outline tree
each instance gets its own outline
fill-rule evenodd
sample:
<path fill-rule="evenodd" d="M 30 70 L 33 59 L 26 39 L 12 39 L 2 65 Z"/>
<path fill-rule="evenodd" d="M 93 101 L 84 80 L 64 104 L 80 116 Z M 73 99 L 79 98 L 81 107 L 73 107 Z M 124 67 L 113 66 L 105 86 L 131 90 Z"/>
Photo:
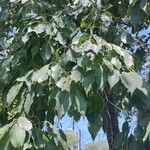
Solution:
<path fill-rule="evenodd" d="M 101 142 L 96 142 L 91 144 L 87 144 L 85 150 L 108 150 L 109 146 L 108 148 L 108 143 L 105 141 L 99 141 Z"/>
<path fill-rule="evenodd" d="M 77 150 L 78 148 L 79 143 L 78 145 L 78 143 L 79 139 L 78 141 L 78 136 L 77 132 L 76 132 L 73 130 L 72 129 L 68 129 L 65 134 L 66 134 L 67 138 L 68 145 L 71 147 L 68 147 L 72 150 Z"/>
<path fill-rule="evenodd" d="M 93 139 L 101 127 L 106 132 L 110 149 L 137 149 L 141 147 L 144 149 L 149 143 L 149 124 L 150 104 L 149 100 L 150 96 L 149 86 L 138 73 L 141 69 L 143 62 L 137 59 L 143 57 L 148 50 L 146 43 L 142 41 L 139 37 L 135 37 L 133 33 L 137 33 L 144 28 L 149 26 L 150 2 L 147 0 L 142 1 L 138 0 L 124 0 L 118 1 L 104 0 L 100 1 L 88 0 L 42 0 L 44 1 L 36 0 L 0 0 L 0 23 L 1 27 L 0 32 L 1 37 L 0 42 L 1 48 L 0 73 L 0 98 L 0 121 L 1 125 L 0 134 L 0 145 L 1 149 L 10 149 L 14 148 L 27 149 L 63 149 L 64 145 L 63 139 L 67 144 L 67 140 L 64 133 L 55 126 L 54 120 L 55 116 L 62 118 L 67 112 L 70 117 L 74 117 L 75 121 L 79 120 L 81 116 L 86 116 L 89 122 L 89 131 Z M 122 132 L 119 131 L 117 118 L 119 112 L 125 110 L 130 112 L 133 106 L 139 111 L 139 121 L 135 135 L 129 135 L 129 127 L 127 121 L 123 126 Z M 140 50 L 140 55 L 134 54 L 135 49 Z M 128 31 L 132 28 L 132 32 Z"/>

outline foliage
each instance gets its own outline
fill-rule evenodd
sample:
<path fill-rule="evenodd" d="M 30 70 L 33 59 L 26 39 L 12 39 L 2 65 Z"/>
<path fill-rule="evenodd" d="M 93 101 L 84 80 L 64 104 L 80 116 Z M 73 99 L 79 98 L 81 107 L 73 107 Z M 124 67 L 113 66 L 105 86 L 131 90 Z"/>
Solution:
<path fill-rule="evenodd" d="M 71 130 L 67 130 L 65 134 L 66 134 L 67 140 L 69 147 L 71 150 L 75 150 L 78 149 L 78 136 L 77 132 Z"/>
<path fill-rule="evenodd" d="M 85 148 L 85 150 L 108 150 L 109 149 L 108 144 L 106 141 L 98 141 L 100 142 L 96 142 L 91 144 L 87 144 Z"/>
<path fill-rule="evenodd" d="M 9 149 L 13 148 L 28 149 L 63 149 L 62 140 L 67 141 L 65 136 L 61 130 L 56 128 L 54 121 L 54 116 L 62 117 L 67 113 L 77 121 L 79 120 L 81 116 L 86 116 L 89 122 L 89 130 L 93 139 L 101 127 L 107 127 L 106 115 L 107 109 L 106 105 L 107 99 L 107 93 L 112 94 L 116 101 L 116 107 L 120 110 L 131 110 L 132 106 L 138 108 L 143 116 L 141 120 L 136 135 L 135 139 L 133 135 L 128 138 L 127 134 L 123 131 L 119 135 L 116 148 L 121 148 L 128 143 L 129 147 L 133 146 L 138 148 L 149 145 L 149 115 L 150 107 L 148 86 L 146 84 L 138 74 L 142 63 L 138 64 L 139 60 L 132 53 L 136 46 L 140 47 L 141 51 L 147 48 L 144 43 L 131 33 L 138 31 L 149 23 L 150 5 L 149 1 L 132 0 L 128 1 L 124 0 L 118 1 L 104 0 L 100 1 L 80 0 L 70 1 L 72 0 L 42 0 L 0 0 L 0 23 L 1 27 L 0 32 L 1 37 L 0 42 L 1 55 L 0 64 L 0 98 L 0 120 L 1 126 L 0 133 L 0 145 L 1 149 Z M 132 32 L 128 32 L 130 26 Z M 143 133 L 140 137 L 139 131 Z M 121 141 L 120 138 L 127 139 Z"/>

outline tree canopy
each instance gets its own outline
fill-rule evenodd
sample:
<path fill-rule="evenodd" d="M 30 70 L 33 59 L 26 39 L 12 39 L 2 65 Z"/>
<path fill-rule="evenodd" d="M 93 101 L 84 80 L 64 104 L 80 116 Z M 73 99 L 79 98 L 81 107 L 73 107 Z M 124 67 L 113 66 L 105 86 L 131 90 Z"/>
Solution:
<path fill-rule="evenodd" d="M 68 148 L 66 136 L 61 130 L 57 128 L 54 122 L 54 117 L 62 118 L 66 113 L 77 121 L 83 116 L 87 117 L 89 123 L 88 127 L 93 140 L 101 127 L 106 132 L 109 127 L 108 110 L 110 111 L 109 106 L 115 107 L 115 112 L 117 109 L 117 113 L 124 111 L 131 111 L 134 106 L 138 111 L 138 116 L 139 120 L 134 135 L 129 135 L 130 128 L 127 121 L 124 123 L 122 131 L 116 136 L 113 145 L 115 149 L 144 150 L 148 149 L 150 143 L 149 139 L 150 125 L 150 85 L 139 75 L 146 56 L 149 51 L 147 43 L 150 38 L 143 39 L 138 36 L 138 32 L 148 28 L 150 21 L 150 0 L 144 0 L 74 0 L 0 0 L 0 7 L 0 80 L 0 147 L 5 150 L 15 148 L 24 149 L 48 149 L 59 150 Z M 112 126 L 116 123 L 111 119 Z"/>

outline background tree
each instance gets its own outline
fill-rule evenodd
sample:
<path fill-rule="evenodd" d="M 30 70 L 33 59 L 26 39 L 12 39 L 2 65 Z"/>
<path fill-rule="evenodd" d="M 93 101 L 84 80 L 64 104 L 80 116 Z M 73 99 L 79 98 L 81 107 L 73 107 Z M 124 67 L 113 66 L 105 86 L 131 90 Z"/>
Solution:
<path fill-rule="evenodd" d="M 96 142 L 91 144 L 87 144 L 85 147 L 85 150 L 108 150 L 109 149 L 108 144 L 106 141 L 99 141 L 101 142 Z"/>
<path fill-rule="evenodd" d="M 1 149 L 10 149 L 14 148 L 27 149 L 64 149 L 64 143 L 62 140 L 66 141 L 67 147 L 67 140 L 63 132 L 55 126 L 54 120 L 55 116 L 62 118 L 67 112 L 70 117 L 74 117 L 75 121 L 79 120 L 81 116 L 86 116 L 89 122 L 89 131 L 94 140 L 100 128 L 106 132 L 110 149 L 147 149 L 149 142 L 149 114 L 150 109 L 149 94 L 149 87 L 138 73 L 139 73 L 142 67 L 145 54 L 149 51 L 147 45 L 148 40 L 143 41 L 137 34 L 144 28 L 147 28 L 149 24 L 150 4 L 149 0 L 119 0 L 104 0 L 100 1 L 84 0 L 77 0 L 73 1 L 69 0 L 43 0 L 42 2 L 39 0 L 0 0 L 0 23 L 1 27 L 0 32 L 1 38 L 0 43 L 1 47 L 0 76 L 0 95 L 1 99 L 0 104 L 0 121 L 1 125 L 0 134 L 0 143 Z M 133 107 L 137 109 L 139 113 L 139 121 L 134 135 L 129 135 L 129 128 L 128 121 L 124 123 L 121 133 L 118 128 L 118 113 L 124 111 L 130 111 Z"/>

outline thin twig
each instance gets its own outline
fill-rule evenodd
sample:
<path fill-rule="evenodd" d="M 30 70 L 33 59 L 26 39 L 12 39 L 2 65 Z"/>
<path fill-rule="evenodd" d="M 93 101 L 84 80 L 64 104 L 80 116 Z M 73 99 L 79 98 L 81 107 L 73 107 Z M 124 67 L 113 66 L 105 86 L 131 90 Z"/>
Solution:
<path fill-rule="evenodd" d="M 114 104 L 110 101 L 108 99 L 106 92 L 104 91 L 105 96 L 107 101 L 108 102 L 119 110 L 120 111 L 124 111 L 116 105 Z"/>

